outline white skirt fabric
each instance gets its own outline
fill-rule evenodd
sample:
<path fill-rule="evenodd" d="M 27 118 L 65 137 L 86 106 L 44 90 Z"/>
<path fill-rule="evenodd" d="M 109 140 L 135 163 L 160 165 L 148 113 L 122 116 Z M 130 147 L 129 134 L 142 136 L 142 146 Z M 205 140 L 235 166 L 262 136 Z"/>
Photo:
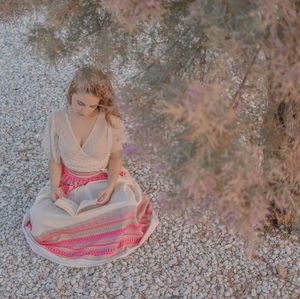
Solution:
<path fill-rule="evenodd" d="M 76 216 L 72 216 L 54 204 L 51 197 L 50 181 L 40 190 L 32 206 L 25 214 L 22 223 L 22 230 L 29 245 L 35 253 L 59 264 L 72 267 L 87 267 L 100 265 L 125 257 L 141 246 L 150 236 L 160 222 L 153 208 L 150 198 L 144 194 L 135 179 L 128 175 L 124 177 L 119 177 L 109 202 L 104 205 Z M 107 185 L 107 179 L 95 180 L 79 186 L 71 191 L 68 196 L 72 200 L 79 203 L 83 200 L 93 198 L 98 195 Z"/>

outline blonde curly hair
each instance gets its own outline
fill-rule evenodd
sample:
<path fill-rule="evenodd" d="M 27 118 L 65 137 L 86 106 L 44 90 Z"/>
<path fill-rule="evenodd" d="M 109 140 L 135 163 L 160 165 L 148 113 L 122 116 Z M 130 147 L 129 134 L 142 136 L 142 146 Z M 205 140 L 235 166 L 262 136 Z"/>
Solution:
<path fill-rule="evenodd" d="M 100 70 L 93 66 L 84 66 L 77 70 L 74 77 L 71 81 L 68 88 L 67 93 L 67 101 L 71 106 L 72 100 L 72 95 L 78 93 L 90 93 L 99 98 L 99 104 L 97 108 L 100 111 L 104 111 L 107 122 L 112 126 L 111 115 L 121 118 L 120 114 L 116 105 L 116 97 L 110 81 L 109 77 Z"/>

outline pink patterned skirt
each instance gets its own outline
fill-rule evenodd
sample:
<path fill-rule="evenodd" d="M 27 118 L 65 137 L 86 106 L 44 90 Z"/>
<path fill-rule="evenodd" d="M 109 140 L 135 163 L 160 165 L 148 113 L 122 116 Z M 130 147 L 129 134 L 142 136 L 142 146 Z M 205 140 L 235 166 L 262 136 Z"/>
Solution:
<path fill-rule="evenodd" d="M 124 169 L 119 172 L 118 185 L 114 190 L 108 203 L 102 206 L 73 217 L 55 205 L 51 197 L 50 181 L 41 189 L 32 205 L 23 218 L 22 229 L 27 241 L 34 252 L 41 256 L 61 265 L 76 267 L 87 267 L 101 265 L 126 256 L 138 248 L 148 239 L 159 223 L 150 198 L 144 194 L 135 179 Z M 103 171 L 86 177 L 75 175 L 63 165 L 62 174 L 60 184 L 66 195 L 79 186 L 82 187 L 70 195 L 76 197 L 79 201 L 84 200 L 87 195 L 93 192 L 98 193 L 106 187 L 107 172 Z"/>
<path fill-rule="evenodd" d="M 107 180 L 108 176 L 108 172 L 106 171 L 101 171 L 97 173 L 92 175 L 88 175 L 88 173 L 83 173 L 72 171 L 67 168 L 62 161 L 62 173 L 59 185 L 67 196 L 73 189 L 74 189 L 89 182 L 100 180 Z M 122 169 L 119 173 L 120 176 L 126 176 L 127 172 L 126 171 Z"/>

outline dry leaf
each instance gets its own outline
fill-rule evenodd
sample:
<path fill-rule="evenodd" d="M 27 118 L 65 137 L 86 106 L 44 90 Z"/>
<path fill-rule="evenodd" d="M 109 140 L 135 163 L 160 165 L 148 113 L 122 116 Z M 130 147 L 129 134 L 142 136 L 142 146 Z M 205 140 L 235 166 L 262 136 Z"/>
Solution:
<path fill-rule="evenodd" d="M 277 271 L 279 275 L 282 279 L 285 279 L 287 276 L 287 268 L 284 267 L 280 265 L 278 266 L 277 267 Z"/>

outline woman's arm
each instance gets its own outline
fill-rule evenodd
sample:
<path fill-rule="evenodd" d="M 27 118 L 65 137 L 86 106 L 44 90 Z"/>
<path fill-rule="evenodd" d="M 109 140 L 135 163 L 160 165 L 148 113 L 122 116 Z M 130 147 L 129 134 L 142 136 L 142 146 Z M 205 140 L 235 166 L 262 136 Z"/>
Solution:
<path fill-rule="evenodd" d="M 122 164 L 121 151 L 117 152 L 119 153 L 111 153 L 108 164 L 108 182 L 106 188 L 100 194 L 97 201 L 100 203 L 104 204 L 110 200 L 111 195 L 114 190 L 116 182 L 117 181 Z"/>
<path fill-rule="evenodd" d="M 50 181 L 52 190 L 55 190 L 53 189 L 58 188 L 60 181 L 62 173 L 62 170 L 61 163 L 57 164 L 53 159 L 49 159 L 48 166 L 49 164 L 50 176 Z"/>
<path fill-rule="evenodd" d="M 110 158 L 108 164 L 108 187 L 114 188 L 115 185 L 117 181 L 122 165 L 122 155 L 120 150 L 118 153 L 111 153 Z"/>

